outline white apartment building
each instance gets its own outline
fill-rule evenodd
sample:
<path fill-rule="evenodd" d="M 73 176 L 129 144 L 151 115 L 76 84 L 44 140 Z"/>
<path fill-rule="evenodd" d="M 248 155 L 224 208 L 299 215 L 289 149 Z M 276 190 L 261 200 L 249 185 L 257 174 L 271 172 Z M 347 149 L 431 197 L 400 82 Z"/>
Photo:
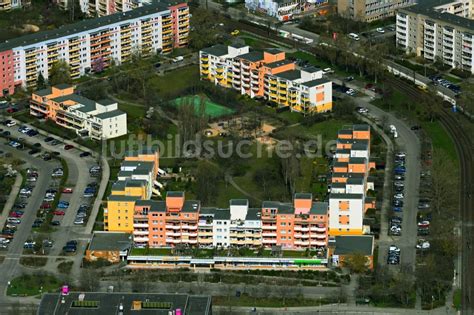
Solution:
<path fill-rule="evenodd" d="M 439 60 L 453 68 L 457 68 L 474 73 L 473 39 L 474 33 L 473 8 L 473 0 L 462 0 L 458 1 L 448 0 L 441 1 L 424 1 L 413 7 L 402 9 L 397 13 L 396 24 L 397 25 L 396 40 L 397 46 L 403 49 L 408 53 L 416 53 L 417 56 L 421 56 L 432 62 Z"/>
<path fill-rule="evenodd" d="M 169 53 L 176 47 L 183 47 L 187 45 L 189 30 L 189 9 L 185 3 L 170 8 L 168 4 L 158 3 L 141 7 L 134 10 L 93 19 L 84 20 L 74 24 L 66 25 L 56 30 L 44 31 L 12 39 L 0 44 L 0 55 L 6 62 L 0 65 L 0 73 L 5 74 L 6 80 L 0 82 L 0 97 L 7 93 L 13 94 L 15 86 L 29 87 L 34 86 L 40 73 L 47 79 L 52 66 L 56 61 L 63 60 L 70 65 L 71 77 L 75 79 L 89 72 L 100 71 L 106 68 L 113 62 L 118 64 L 130 60 L 133 53 L 139 53 L 143 55 L 150 55 L 158 53 Z"/>
<path fill-rule="evenodd" d="M 337 6 L 338 14 L 347 18 L 366 22 L 370 22 L 389 17 L 394 16 L 397 9 L 408 7 L 415 4 L 417 0 L 337 0 Z"/>

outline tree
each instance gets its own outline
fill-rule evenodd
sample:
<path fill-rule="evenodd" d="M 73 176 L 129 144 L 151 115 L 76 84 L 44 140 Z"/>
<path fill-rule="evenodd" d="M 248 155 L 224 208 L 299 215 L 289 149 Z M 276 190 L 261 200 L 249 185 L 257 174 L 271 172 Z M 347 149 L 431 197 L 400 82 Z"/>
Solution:
<path fill-rule="evenodd" d="M 201 160 L 198 162 L 196 174 L 197 180 L 197 195 L 203 204 L 208 204 L 214 201 L 215 196 L 215 192 L 218 186 L 218 181 L 222 176 L 222 175 L 218 167 L 205 160 Z"/>
<path fill-rule="evenodd" d="M 40 72 L 37 79 L 37 83 L 36 87 L 38 90 L 45 89 L 46 87 L 46 81 L 44 77 L 42 72 Z"/>
<path fill-rule="evenodd" d="M 366 256 L 361 253 L 355 253 L 353 254 L 348 256 L 344 261 L 344 265 L 348 268 L 349 268 L 352 273 L 356 273 L 360 274 L 366 272 L 368 268 L 368 260 Z"/>
<path fill-rule="evenodd" d="M 83 269 L 81 275 L 80 280 L 79 278 L 81 289 L 82 287 L 85 291 L 96 292 L 100 287 L 100 281 L 98 272 L 92 269 Z"/>
<path fill-rule="evenodd" d="M 51 86 L 52 85 L 62 84 L 64 83 L 68 84 L 72 83 L 69 64 L 64 60 L 61 59 L 53 63 L 52 67 L 49 73 L 48 80 Z"/>
<path fill-rule="evenodd" d="M 207 10 L 201 8 L 197 8 L 193 13 L 193 17 L 191 21 L 191 28 L 193 31 L 190 35 L 190 46 L 198 50 L 215 44 L 216 38 L 220 36 L 224 29 L 221 27 L 215 27 L 216 22 L 220 20 L 219 14 L 211 12 Z"/>
<path fill-rule="evenodd" d="M 93 59 L 91 63 L 93 73 L 100 73 L 104 71 L 105 67 L 105 61 L 102 57 L 98 57 L 100 58 Z"/>

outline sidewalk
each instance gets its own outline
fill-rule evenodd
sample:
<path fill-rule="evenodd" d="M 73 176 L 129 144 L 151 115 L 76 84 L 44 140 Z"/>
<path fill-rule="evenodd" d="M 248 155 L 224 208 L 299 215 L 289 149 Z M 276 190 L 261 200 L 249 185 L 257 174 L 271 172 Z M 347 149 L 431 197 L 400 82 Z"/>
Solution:
<path fill-rule="evenodd" d="M 16 178 L 11 190 L 8 198 L 3 208 L 0 218 L 0 226 L 4 226 L 6 220 L 8 216 L 8 214 L 12 208 L 15 202 L 17 196 L 21 188 L 21 183 L 22 185 L 23 178 L 20 172 L 17 172 Z"/>

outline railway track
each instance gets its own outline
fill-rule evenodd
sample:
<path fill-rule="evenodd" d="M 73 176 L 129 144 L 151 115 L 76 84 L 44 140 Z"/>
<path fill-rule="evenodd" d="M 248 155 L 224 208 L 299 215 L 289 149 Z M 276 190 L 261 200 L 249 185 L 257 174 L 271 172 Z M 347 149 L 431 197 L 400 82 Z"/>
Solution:
<path fill-rule="evenodd" d="M 462 226 L 462 242 L 461 246 L 462 254 L 462 277 L 461 281 L 462 291 L 462 314 L 468 315 L 472 315 L 474 311 L 474 274 L 471 267 L 474 263 L 474 252 L 471 247 L 472 242 L 474 247 L 474 241 L 472 238 L 474 234 L 474 189 L 472 181 L 474 177 L 474 171 L 471 153 L 473 149 L 471 140 L 466 132 L 462 128 L 458 117 L 454 115 L 449 109 L 442 108 L 437 111 L 439 120 L 452 139 L 459 157 L 460 167 L 460 211 Z M 420 91 L 408 84 L 394 78 L 388 78 L 388 82 L 405 93 L 413 99 L 419 101 L 423 98 Z"/>

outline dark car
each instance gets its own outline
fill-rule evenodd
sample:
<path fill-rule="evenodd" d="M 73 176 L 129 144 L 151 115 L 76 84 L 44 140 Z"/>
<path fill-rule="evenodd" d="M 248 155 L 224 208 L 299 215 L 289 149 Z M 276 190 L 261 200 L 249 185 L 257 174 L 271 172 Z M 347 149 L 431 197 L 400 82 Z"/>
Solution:
<path fill-rule="evenodd" d="M 76 247 L 78 243 L 76 240 L 71 240 L 67 242 L 66 245 L 67 246 L 74 246 Z"/>
<path fill-rule="evenodd" d="M 69 150 L 74 148 L 74 146 L 69 144 L 66 144 L 64 147 L 65 150 Z"/>
<path fill-rule="evenodd" d="M 1 134 L 3 134 L 3 136 L 10 136 L 11 134 L 11 132 L 9 131 L 5 131 Z"/>
<path fill-rule="evenodd" d="M 44 156 L 43 154 L 43 159 L 44 161 L 48 161 L 52 159 L 51 155 L 49 154 L 45 154 Z"/>
<path fill-rule="evenodd" d="M 54 156 L 60 156 L 60 152 L 56 151 L 54 151 L 50 153 Z"/>
<path fill-rule="evenodd" d="M 53 141 L 55 139 L 52 137 L 46 137 L 44 140 L 46 143 L 49 142 Z"/>
<path fill-rule="evenodd" d="M 421 126 L 417 125 L 412 126 L 410 129 L 413 130 L 417 130 L 421 129 Z"/>
<path fill-rule="evenodd" d="M 35 130 L 31 130 L 26 133 L 26 134 L 31 137 L 35 136 L 39 134 L 39 132 Z"/>
<path fill-rule="evenodd" d="M 82 152 L 82 154 L 81 152 L 79 156 L 82 157 L 87 157 L 91 155 L 89 152 Z"/>
<path fill-rule="evenodd" d="M 41 143 L 36 143 L 32 145 L 35 147 L 40 148 L 41 147 Z"/>
<path fill-rule="evenodd" d="M 36 154 L 42 151 L 38 149 L 33 149 L 29 151 L 28 154 L 33 155 L 34 154 Z"/>
<path fill-rule="evenodd" d="M 55 139 L 51 141 L 51 145 L 55 146 L 60 144 L 62 142 L 56 139 Z"/>
<path fill-rule="evenodd" d="M 64 252 L 69 253 L 73 253 L 77 251 L 77 248 L 74 246 L 64 246 L 63 249 Z"/>
<path fill-rule="evenodd" d="M 158 62 L 157 64 L 156 62 L 155 66 L 154 64 L 155 68 L 160 68 L 161 67 L 161 63 Z"/>
<path fill-rule="evenodd" d="M 15 203 L 14 206 L 14 208 L 23 209 L 26 207 L 26 203 Z"/>
<path fill-rule="evenodd" d="M 60 225 L 60 221 L 56 220 L 52 221 L 51 220 L 51 225 L 55 226 L 59 226 Z"/>

